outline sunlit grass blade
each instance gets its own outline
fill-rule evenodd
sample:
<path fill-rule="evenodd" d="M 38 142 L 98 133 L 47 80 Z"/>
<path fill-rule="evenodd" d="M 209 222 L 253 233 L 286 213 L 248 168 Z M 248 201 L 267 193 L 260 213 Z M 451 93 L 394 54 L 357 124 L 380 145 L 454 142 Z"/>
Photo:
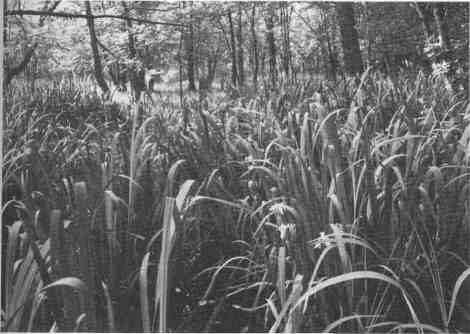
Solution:
<path fill-rule="evenodd" d="M 148 279 L 147 275 L 148 273 L 149 259 L 150 253 L 146 253 L 142 261 L 139 277 L 140 304 L 143 330 L 145 332 L 151 332 L 150 313 L 148 297 Z"/>
<path fill-rule="evenodd" d="M 113 306 L 112 300 L 107 285 L 103 282 L 102 281 L 102 286 L 104 293 L 104 294 L 106 301 L 107 321 L 107 328 L 109 332 L 115 332 L 115 320 Z"/>
<path fill-rule="evenodd" d="M 449 313 L 448 313 L 446 326 L 448 327 L 450 323 L 453 314 L 457 299 L 458 294 L 464 282 L 470 275 L 470 268 L 467 268 L 465 271 L 460 274 L 454 286 L 453 293 L 452 291 L 451 303 L 449 309 Z"/>

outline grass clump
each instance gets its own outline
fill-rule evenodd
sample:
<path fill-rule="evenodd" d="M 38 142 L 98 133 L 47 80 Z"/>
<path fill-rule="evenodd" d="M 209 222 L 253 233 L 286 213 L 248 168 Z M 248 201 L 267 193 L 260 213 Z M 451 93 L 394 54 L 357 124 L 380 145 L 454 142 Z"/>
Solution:
<path fill-rule="evenodd" d="M 186 99 L 182 106 L 177 99 L 143 100 L 127 106 L 108 102 L 79 83 L 59 82 L 22 96 L 16 88 L 6 93 L 4 156 L 4 188 L 3 219 L 7 232 L 2 329 L 9 330 L 47 329 L 101 331 L 246 331 L 445 332 L 469 330 L 468 283 L 470 256 L 469 148 L 470 122 L 468 95 L 446 91 L 439 77 L 401 75 L 391 79 L 369 71 L 358 81 L 346 79 L 333 86 L 323 82 L 301 82 L 270 92 L 231 99 L 221 93 L 201 99 Z M 81 281 L 67 281 L 65 285 L 77 287 L 71 295 L 63 285 L 44 295 L 44 287 L 72 276 Z"/>

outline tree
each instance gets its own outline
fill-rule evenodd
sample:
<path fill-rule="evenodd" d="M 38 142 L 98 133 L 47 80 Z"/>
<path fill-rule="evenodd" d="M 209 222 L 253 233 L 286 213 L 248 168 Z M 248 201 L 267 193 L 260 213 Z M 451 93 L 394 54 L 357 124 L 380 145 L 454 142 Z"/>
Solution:
<path fill-rule="evenodd" d="M 133 24 L 131 19 L 125 19 L 127 29 L 128 45 L 129 56 L 131 61 L 134 65 L 129 70 L 129 79 L 133 88 L 136 97 L 138 98 L 145 87 L 145 71 L 139 66 L 135 66 L 137 63 L 137 53 L 135 44 L 135 37 L 133 31 Z M 124 1 L 122 1 L 121 4 L 123 8 L 124 16 L 130 18 L 130 10 L 128 4 Z"/>
<path fill-rule="evenodd" d="M 261 75 L 265 84 L 275 88 L 280 72 L 283 78 L 292 79 L 301 71 L 306 75 L 316 73 L 334 79 L 340 68 L 339 59 L 344 60 L 344 71 L 353 75 L 362 72 L 367 54 L 367 64 L 391 74 L 411 63 L 423 67 L 425 58 L 437 63 L 455 63 L 464 64 L 468 58 L 468 34 L 460 36 L 455 34 L 465 30 L 465 20 L 468 16 L 468 7 L 445 4 L 369 4 L 365 5 L 345 3 L 222 3 L 199 2 L 173 4 L 169 3 L 141 1 L 130 3 L 125 1 L 92 3 L 87 13 L 83 2 L 68 5 L 50 12 L 54 0 L 40 4 L 29 4 L 23 7 L 7 8 L 4 35 L 6 39 L 5 76 L 6 85 L 16 74 L 23 73 L 31 81 L 44 75 L 66 75 L 71 72 L 81 75 L 93 75 L 100 86 L 106 85 L 109 75 L 116 84 L 123 86 L 130 82 L 137 95 L 142 88 L 143 69 L 178 70 L 181 64 L 183 82 L 189 90 L 209 88 L 212 81 L 231 77 L 232 85 L 240 87 L 249 83 L 257 90 Z M 38 29 L 38 18 L 50 18 L 45 29 Z M 430 45 L 434 55 L 423 57 Z M 456 49 L 462 50 L 460 58 L 452 54 Z M 105 81 L 98 79 L 101 66 Z M 364 59 L 360 56 L 363 47 Z M 426 46 L 425 37 L 430 41 Z"/>
<path fill-rule="evenodd" d="M 229 10 L 227 15 L 229 24 L 230 39 L 231 45 L 232 70 L 232 82 L 233 86 L 236 86 L 238 81 L 237 62 L 236 55 L 237 55 L 236 51 L 236 47 L 235 36 L 232 18 L 232 14 L 230 10 Z"/>
<path fill-rule="evenodd" d="M 243 32 L 242 27 L 242 6 L 240 2 L 238 5 L 238 33 L 237 37 L 238 43 L 238 78 L 239 86 L 243 86 L 244 84 L 244 69 L 243 40 L 242 36 Z"/>
<path fill-rule="evenodd" d="M 434 18 L 438 35 L 440 47 L 446 52 L 451 50 L 451 47 L 447 24 L 444 18 L 445 5 L 441 3 L 432 3 L 433 14 Z"/>
<path fill-rule="evenodd" d="M 348 74 L 353 75 L 363 72 L 363 66 L 358 35 L 355 25 L 355 21 L 353 3 L 345 2 L 338 2 L 336 6 L 339 24 L 343 49 L 345 70 Z"/>
<path fill-rule="evenodd" d="M 186 39 L 187 61 L 187 66 L 188 88 L 189 91 L 196 91 L 195 80 L 195 70 L 194 39 L 194 27 L 193 23 L 192 10 L 190 16 L 189 29 L 189 34 L 187 34 Z M 191 6 L 192 8 L 192 3 Z"/>
<path fill-rule="evenodd" d="M 320 20 L 319 25 L 319 37 L 325 64 L 326 65 L 325 69 L 330 79 L 336 79 L 336 75 L 338 70 L 339 62 L 338 64 L 337 54 L 335 50 L 335 28 L 337 25 L 333 17 L 332 9 L 334 10 L 330 4 L 320 4 L 319 7 Z"/>
<path fill-rule="evenodd" d="M 426 40 L 429 40 L 432 36 L 432 27 L 431 29 L 432 21 L 432 15 L 433 17 L 432 8 L 428 5 L 430 4 L 422 3 L 415 3 L 414 6 L 419 17 L 423 28 L 423 30 Z"/>
<path fill-rule="evenodd" d="M 268 12 L 265 17 L 266 35 L 266 39 L 269 57 L 269 71 L 270 83 L 272 88 L 276 87 L 277 80 L 276 57 L 276 46 L 274 34 L 274 16 L 275 14 L 273 6 L 274 5 L 268 4 Z"/>
<path fill-rule="evenodd" d="M 291 64 L 291 60 L 290 37 L 290 31 L 291 11 L 288 3 L 282 3 L 280 9 L 280 18 L 282 37 L 282 44 L 283 48 L 282 63 L 283 68 L 286 79 L 289 77 L 289 72 Z"/>
<path fill-rule="evenodd" d="M 428 60 L 429 63 L 438 64 L 444 64 L 448 65 L 446 73 L 449 88 L 454 90 L 458 89 L 457 81 L 455 77 L 459 60 L 459 50 L 453 48 L 451 41 L 448 20 L 445 19 L 450 15 L 446 15 L 450 7 L 443 3 L 431 3 L 427 4 L 419 3 L 414 3 L 414 7 L 422 24 L 423 30 L 426 37 L 426 45 Z M 468 86 L 468 81 L 463 79 L 463 87 Z M 468 56 L 468 46 L 465 52 Z M 463 63 L 467 63 L 464 59 Z"/>
<path fill-rule="evenodd" d="M 253 75 L 252 80 L 255 91 L 257 90 L 258 81 L 259 61 L 258 42 L 256 32 L 255 22 L 256 14 L 256 5 L 254 2 L 252 5 L 252 10 L 250 26 L 252 42 L 252 55 L 253 71 Z"/>
<path fill-rule="evenodd" d="M 13 78 L 17 75 L 23 72 L 31 60 L 38 45 L 38 43 L 34 43 L 33 46 L 29 47 L 26 51 L 21 62 L 18 65 L 11 67 L 6 66 L 5 70 L 4 87 L 8 86 Z M 47 1 L 43 10 L 45 15 L 40 16 L 39 23 L 39 27 L 43 26 L 47 15 L 53 13 L 58 6 L 62 0 L 58 0 L 53 3 L 50 8 L 46 8 L 49 4 Z M 4 33 L 3 37 L 6 42 L 6 35 L 7 27 L 6 29 L 7 23 L 6 16 L 4 16 Z M 6 13 L 7 0 L 4 3 L 4 13 Z"/>
<path fill-rule="evenodd" d="M 99 51 L 98 46 L 98 42 L 95 30 L 93 14 L 91 8 L 90 1 L 85 1 L 86 12 L 87 18 L 87 25 L 89 30 L 90 38 L 90 42 L 92 50 L 94 65 L 94 74 L 97 82 L 100 87 L 105 94 L 110 90 L 104 78 L 102 65 Z"/>

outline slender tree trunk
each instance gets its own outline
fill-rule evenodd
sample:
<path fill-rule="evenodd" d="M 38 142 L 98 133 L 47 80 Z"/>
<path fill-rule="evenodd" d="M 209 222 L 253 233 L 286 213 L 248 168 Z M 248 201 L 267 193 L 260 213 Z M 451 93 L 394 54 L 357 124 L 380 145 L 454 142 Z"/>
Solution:
<path fill-rule="evenodd" d="M 327 68 L 329 69 L 327 75 L 333 80 L 337 79 L 336 78 L 337 66 L 336 61 L 336 57 L 332 48 L 332 44 L 335 42 L 333 37 L 333 43 L 330 38 L 329 29 L 330 23 L 328 19 L 328 14 L 326 9 L 322 8 L 320 9 L 322 33 L 324 36 L 326 41 L 326 45 L 328 64 Z"/>
<path fill-rule="evenodd" d="M 189 26 L 189 34 L 186 41 L 187 47 L 187 68 L 188 86 L 188 90 L 191 91 L 196 91 L 195 80 L 194 55 L 194 32 L 193 23 L 191 22 Z"/>
<path fill-rule="evenodd" d="M 372 66 L 372 60 L 373 62 L 372 55 L 372 40 L 369 25 L 370 27 L 369 12 L 370 8 L 366 1 L 365 3 L 364 1 L 364 8 L 366 25 L 366 29 L 367 49 L 367 64 L 368 66 Z"/>
<path fill-rule="evenodd" d="M 233 86 L 236 86 L 238 81 L 237 69 L 236 48 L 235 37 L 231 11 L 229 11 L 228 16 L 230 35 L 231 43 L 231 47 L 232 67 L 232 82 Z"/>
<path fill-rule="evenodd" d="M 444 12 L 445 8 L 443 3 L 433 3 L 433 14 L 436 26 L 439 39 L 439 44 L 443 51 L 447 51 L 451 50 L 450 37 L 449 39 L 448 27 L 444 18 Z"/>
<path fill-rule="evenodd" d="M 200 83 L 201 69 L 202 66 L 202 73 L 204 70 L 204 62 L 201 63 L 201 48 L 199 47 L 200 43 L 199 44 L 200 40 L 199 41 L 200 35 L 200 22 L 196 22 L 198 23 L 195 26 L 195 36 L 199 37 L 197 41 L 194 43 L 193 41 L 194 47 L 194 53 L 195 59 L 194 63 L 195 69 L 195 82 Z M 199 85 L 198 88 L 200 88 Z"/>
<path fill-rule="evenodd" d="M 239 3 L 238 6 L 238 59 L 238 73 L 239 85 L 242 86 L 244 85 L 244 64 L 243 45 L 243 40 L 242 36 L 243 32 L 242 27 L 242 10 L 241 3 Z"/>
<path fill-rule="evenodd" d="M 141 93 L 144 89 L 146 85 L 145 82 L 145 71 L 141 68 L 136 68 L 132 67 L 131 69 L 128 69 L 130 83 L 135 93 L 136 98 L 139 98 Z M 137 53 L 135 43 L 135 37 L 133 31 L 133 25 L 131 20 L 126 20 L 127 33 L 128 39 L 128 45 L 129 55 L 132 60 L 135 61 L 137 60 Z M 124 16 L 130 17 L 130 10 L 127 2 L 123 1 L 121 2 L 124 12 Z"/>
<path fill-rule="evenodd" d="M 336 65 L 336 61 L 334 52 L 332 49 L 330 38 L 328 31 L 326 31 L 326 36 L 328 52 L 328 57 L 330 65 L 330 75 L 333 80 L 337 79 L 336 78 L 336 72 L 337 70 Z"/>
<path fill-rule="evenodd" d="M 91 8 L 90 1 L 85 1 L 87 20 L 87 25 L 89 30 L 91 47 L 92 49 L 94 65 L 94 74 L 97 82 L 103 92 L 107 93 L 109 90 L 108 86 L 104 78 L 103 72 L 103 68 L 101 62 L 98 46 L 98 43 L 95 30 L 94 24 L 94 20 L 92 16 L 92 12 Z"/>
<path fill-rule="evenodd" d="M 429 4 L 425 3 L 415 3 L 414 7 L 421 21 L 422 26 L 423 28 L 423 32 L 425 36 L 425 39 L 428 40 L 432 37 L 432 31 L 431 26 L 433 13 L 429 11 Z"/>
<path fill-rule="evenodd" d="M 262 77 L 262 81 L 265 81 L 266 73 L 266 53 L 264 49 L 265 48 L 261 48 L 260 53 L 260 72 Z"/>
<path fill-rule="evenodd" d="M 182 57 L 183 37 L 183 33 L 184 32 L 180 31 L 180 35 L 178 53 L 178 61 L 179 87 L 180 107 L 183 108 L 183 74 Z M 186 128 L 187 121 L 187 117 L 185 112 L 184 120 L 185 128 Z"/>
<path fill-rule="evenodd" d="M 327 47 L 325 40 L 325 38 L 321 38 L 319 39 L 320 49 L 320 58 L 317 62 L 317 68 L 316 72 L 321 73 L 328 75 L 330 74 L 329 67 L 329 55 Z"/>
<path fill-rule="evenodd" d="M 338 2 L 336 5 L 341 35 L 344 57 L 345 69 L 348 74 L 353 75 L 363 72 L 363 66 L 357 31 L 355 27 L 355 21 L 353 3 L 347 2 Z"/>
<path fill-rule="evenodd" d="M 255 27 L 256 8 L 256 4 L 254 3 L 253 3 L 252 7 L 251 26 L 250 24 L 252 38 L 253 64 L 253 79 L 252 77 L 254 90 L 257 91 L 259 65 L 258 44 Z"/>
<path fill-rule="evenodd" d="M 283 69 L 287 80 L 289 77 L 290 65 L 291 61 L 290 40 L 290 17 L 289 8 L 290 8 L 288 3 L 283 3 L 281 10 L 281 20 L 283 48 L 283 58 L 282 56 L 283 64 Z"/>
<path fill-rule="evenodd" d="M 39 62 L 37 57 L 33 55 L 34 60 L 33 60 L 30 72 L 30 76 L 31 76 L 29 79 L 31 83 L 31 91 L 34 91 L 36 87 L 36 81 L 38 74 L 38 69 L 39 65 L 38 64 Z"/>
<path fill-rule="evenodd" d="M 136 52 L 134 36 L 132 29 L 133 25 L 131 20 L 126 20 L 127 30 L 128 40 L 128 44 L 129 54 L 131 58 L 135 58 L 136 56 Z M 124 11 L 124 15 L 127 17 L 130 17 L 130 11 L 126 1 L 122 1 L 121 3 Z"/>
<path fill-rule="evenodd" d="M 214 55 L 209 56 L 208 63 L 208 71 L 206 83 L 207 87 L 207 89 L 211 89 L 212 85 L 214 81 L 216 72 L 219 54 L 219 49 L 217 49 Z"/>
<path fill-rule="evenodd" d="M 449 64 L 449 68 L 446 74 L 448 88 L 453 91 L 459 90 L 458 84 L 455 79 L 456 67 L 454 56 L 452 52 L 452 47 L 449 35 L 448 26 L 444 16 L 445 12 L 445 3 L 433 3 L 433 14 L 436 28 L 439 40 L 439 44 L 441 49 L 441 53 L 437 60 L 438 62 L 443 61 Z"/>
<path fill-rule="evenodd" d="M 8 24 L 7 15 L 4 14 L 7 12 L 7 1 L 3 1 L 3 14 L 2 12 L 3 18 L 3 42 L 5 43 L 7 40 L 7 36 Z"/>
<path fill-rule="evenodd" d="M 265 18 L 266 34 L 266 38 L 268 47 L 269 59 L 269 67 L 270 83 L 272 88 L 276 87 L 277 81 L 276 57 L 276 48 L 274 36 L 274 10 L 272 6 L 270 6 L 268 15 Z"/>
<path fill-rule="evenodd" d="M 336 78 L 337 74 L 338 74 L 340 65 L 338 57 L 339 54 L 336 43 L 337 37 L 336 39 L 337 33 L 337 26 L 333 26 L 331 33 L 332 33 L 331 38 L 331 49 L 332 47 L 331 61 L 335 78 Z"/>
<path fill-rule="evenodd" d="M 430 42 L 433 37 L 432 27 L 431 29 L 433 18 L 433 14 L 431 8 L 428 3 L 414 3 L 414 7 L 419 18 L 423 29 L 423 32 L 426 42 Z M 425 72 L 430 73 L 432 69 L 431 66 L 431 62 L 429 58 L 423 53 L 423 50 L 421 50 L 420 62 Z"/>

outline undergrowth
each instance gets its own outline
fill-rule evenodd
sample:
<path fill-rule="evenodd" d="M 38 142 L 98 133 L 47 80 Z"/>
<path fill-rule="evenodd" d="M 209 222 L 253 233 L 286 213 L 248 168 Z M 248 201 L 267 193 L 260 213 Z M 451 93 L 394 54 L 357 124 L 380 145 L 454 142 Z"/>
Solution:
<path fill-rule="evenodd" d="M 365 73 L 362 78 L 330 83 L 318 80 L 285 85 L 274 91 L 246 94 L 185 96 L 182 106 L 177 96 L 144 96 L 140 101 L 126 104 L 103 98 L 78 79 L 54 82 L 29 92 L 17 87 L 5 92 L 4 118 L 3 175 L 2 329 L 10 331 L 50 330 L 65 331 L 182 331 L 435 332 L 470 331 L 470 247 L 468 242 L 470 235 L 470 109 L 467 95 L 448 92 L 441 77 L 401 76 L 391 79 L 376 73 Z"/>

